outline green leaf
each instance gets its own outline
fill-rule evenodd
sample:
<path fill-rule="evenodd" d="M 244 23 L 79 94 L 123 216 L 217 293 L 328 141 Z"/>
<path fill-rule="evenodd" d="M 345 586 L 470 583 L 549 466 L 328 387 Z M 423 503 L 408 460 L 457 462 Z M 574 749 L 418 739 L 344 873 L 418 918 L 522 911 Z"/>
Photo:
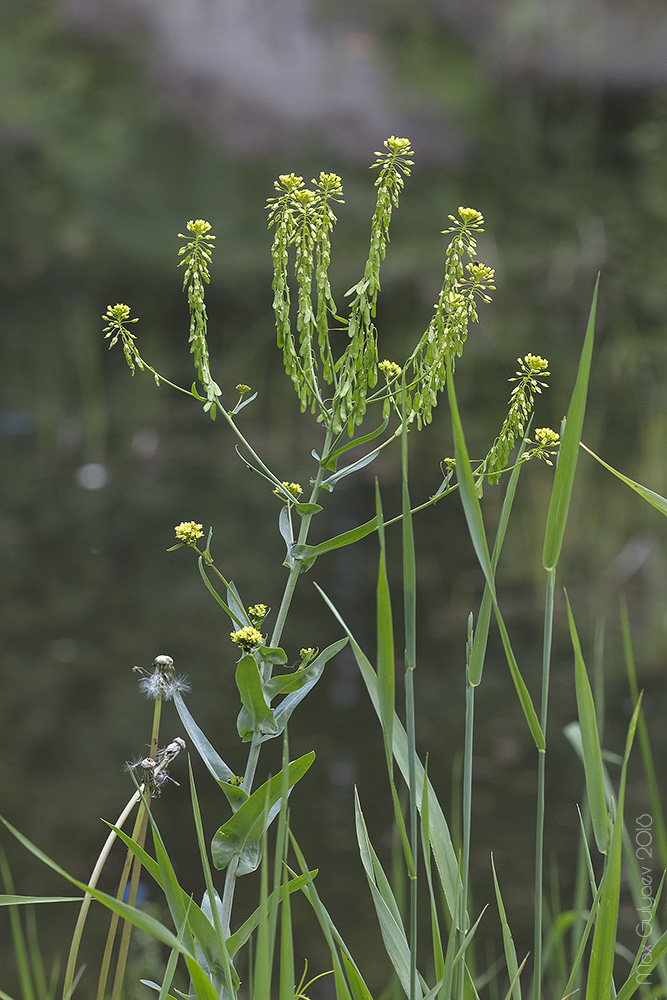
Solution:
<path fill-rule="evenodd" d="M 220 961 L 218 942 L 215 929 L 208 915 L 193 901 L 191 895 L 186 890 L 179 886 L 183 911 L 188 914 L 188 926 L 209 967 L 215 968 Z M 118 836 L 127 847 L 141 862 L 144 868 L 164 893 L 163 876 L 158 863 L 141 846 L 122 830 L 109 823 L 110 828 L 114 830 Z M 232 965 L 232 974 L 235 980 L 238 976 Z"/>
<path fill-rule="evenodd" d="M 619 788 L 618 801 L 601 887 L 601 896 L 591 949 L 586 991 L 586 1000 L 608 1000 L 614 993 L 613 971 L 617 933 L 620 894 L 624 803 L 628 761 L 641 705 L 641 698 L 636 705 L 629 725 Z"/>
<path fill-rule="evenodd" d="M 268 647 L 263 645 L 258 647 L 257 654 L 262 662 L 280 665 L 286 665 L 288 658 L 284 650 L 278 647 Z"/>
<path fill-rule="evenodd" d="M 360 470 L 370 464 L 378 455 L 382 449 L 382 444 L 380 446 L 364 456 L 334 473 L 322 482 L 322 487 L 331 490 L 336 483 L 351 474 Z"/>
<path fill-rule="evenodd" d="M 495 867 L 492 853 L 491 858 L 492 871 L 497 904 L 501 925 L 504 951 L 508 974 L 512 983 L 511 990 L 514 1000 L 521 1000 L 521 989 L 519 977 L 519 966 L 512 933 L 508 922 Z"/>
<path fill-rule="evenodd" d="M 314 559 L 321 555 L 333 550 L 350 545 L 377 530 L 377 517 L 355 528 L 340 534 L 324 542 L 314 545 L 293 545 L 290 551 L 292 557 L 304 560 L 309 559 Z"/>
<path fill-rule="evenodd" d="M 455 392 L 451 368 L 451 360 L 447 357 L 448 374 L 447 379 L 447 388 L 451 414 L 455 449 L 456 468 L 460 493 L 470 537 L 484 575 L 497 620 L 507 660 L 515 687 L 529 728 L 538 749 L 543 752 L 545 748 L 545 739 L 527 687 L 522 677 L 512 649 L 508 633 L 497 602 L 495 589 L 494 570 L 489 553 L 480 504 L 476 491 Z"/>
<path fill-rule="evenodd" d="M 609 843 L 610 827 L 605 793 L 602 760 L 595 705 L 577 631 L 568 596 L 566 596 L 568 620 L 575 661 L 575 684 L 577 704 L 582 743 L 582 749 L 588 800 L 596 843 L 599 851 L 606 855 Z"/>
<path fill-rule="evenodd" d="M 253 656 L 247 653 L 239 661 L 236 672 L 236 682 L 240 695 L 243 707 L 238 718 L 238 728 L 239 734 L 244 742 L 250 741 L 255 734 L 266 734 L 277 735 L 278 729 L 273 713 L 265 698 L 259 669 Z"/>
<path fill-rule="evenodd" d="M 458 919 L 458 902 L 461 891 L 461 882 L 457 857 L 452 844 L 450 832 L 438 798 L 429 780 L 428 785 L 429 829 L 432 850 L 449 910 Z M 363 652 L 337 610 L 322 589 L 318 587 L 323 599 L 349 636 L 352 650 L 375 711 L 379 720 L 380 714 L 377 676 L 370 662 Z M 393 726 L 393 751 L 394 757 L 405 780 L 408 781 L 408 744 L 406 732 L 399 718 L 395 715 Z M 425 779 L 425 770 L 418 758 L 415 762 L 416 781 L 421 784 Z"/>
<path fill-rule="evenodd" d="M 478 686 L 481 682 L 489 631 L 492 602 L 490 587 L 486 583 L 475 627 L 472 651 L 469 664 L 468 681 L 471 686 Z M 515 467 L 512 471 L 503 502 L 491 559 L 492 568 L 494 575 L 498 564 L 518 484 L 518 479 L 524 464 L 521 460 L 526 445 L 524 440 L 517 455 Z"/>
<path fill-rule="evenodd" d="M 299 502 L 294 504 L 295 508 L 300 515 L 312 515 L 320 512 L 323 508 L 322 506 L 316 503 Z"/>
<path fill-rule="evenodd" d="M 234 779 L 235 775 L 218 754 L 194 720 L 185 704 L 181 693 L 177 691 L 174 696 L 174 702 L 184 727 L 189 737 L 212 776 L 218 783 L 225 794 L 234 811 L 248 798 L 247 792 L 234 783 L 230 784 L 230 779 Z"/>
<path fill-rule="evenodd" d="M 543 565 L 547 571 L 555 568 L 559 560 L 569 508 L 584 418 L 593 347 L 596 310 L 599 285 L 599 275 L 596 283 L 576 380 L 569 407 L 561 441 L 546 526 L 543 554 Z"/>
<path fill-rule="evenodd" d="M 79 896 L 75 897 L 65 897 L 55 896 L 51 897 L 39 896 L 27 896 L 8 894 L 0 894 L 0 906 L 9 906 L 47 903 L 56 902 L 76 902 L 81 903 L 83 897 Z"/>
<path fill-rule="evenodd" d="M 399 910 L 388 881 L 378 862 L 370 842 L 357 794 L 355 789 L 355 822 L 360 855 L 365 870 L 386 952 L 397 974 L 406 995 L 410 997 L 410 949 L 400 916 Z M 421 1000 L 422 994 L 417 981 L 415 995 Z"/>
<path fill-rule="evenodd" d="M 266 919 L 274 904 L 277 890 L 274 890 L 268 897 L 266 901 L 258 906 L 254 912 L 244 922 L 227 940 L 227 948 L 231 957 L 235 955 L 239 949 L 245 945 L 262 919 Z M 289 882 L 280 886 L 279 894 L 281 902 L 285 897 L 286 893 L 291 893 L 302 890 L 308 883 L 305 875 L 293 877 Z M 315 869 L 308 874 L 313 880 L 319 872 Z"/>
<path fill-rule="evenodd" d="M 306 681 L 295 690 L 289 693 L 285 697 L 273 711 L 277 727 L 276 733 L 264 735 L 258 738 L 257 743 L 261 743 L 282 733 L 293 711 L 304 698 L 321 677 L 326 663 L 342 649 L 348 642 L 348 638 L 343 638 L 325 648 L 304 670 L 308 675 Z"/>
<path fill-rule="evenodd" d="M 333 472 L 336 468 L 337 460 L 345 453 L 349 450 L 356 447 L 369 442 L 382 434 L 388 425 L 389 419 L 387 416 L 380 426 L 373 431 L 361 437 L 356 437 L 346 443 L 334 451 L 323 456 L 322 461 L 322 466 L 325 470 Z"/>
<path fill-rule="evenodd" d="M 194 953 L 189 949 L 166 927 L 150 915 L 76 879 L 63 869 L 0 815 L 0 820 L 18 841 L 39 860 L 52 870 L 83 891 L 89 894 L 109 909 L 169 947 L 178 950 L 180 954 L 195 961 Z M 214 993 L 211 1000 L 216 1000 Z"/>
<path fill-rule="evenodd" d="M 213 838 L 211 848 L 213 862 L 217 869 L 224 869 L 234 856 L 240 856 L 238 874 L 242 875 L 255 870 L 259 865 L 261 854 L 261 840 L 264 830 L 268 827 L 279 810 L 283 775 L 281 771 L 257 789 L 227 822 L 218 829 Z M 315 753 L 311 751 L 290 764 L 288 770 L 288 786 L 290 790 L 306 772 L 315 758 Z"/>
<path fill-rule="evenodd" d="M 615 1000 L 630 1000 L 639 987 L 656 967 L 660 968 L 659 964 L 667 952 L 667 931 L 662 933 L 656 942 L 650 943 L 651 929 L 655 922 L 657 917 L 658 906 L 664 885 L 665 875 L 663 874 L 650 914 L 649 919 L 644 921 L 645 927 L 632 967 L 626 981 L 618 992 Z"/>
<path fill-rule="evenodd" d="M 494 576 L 490 558 L 480 505 L 475 486 L 456 397 L 453 379 L 451 360 L 447 354 L 447 387 L 452 423 L 455 451 L 456 471 L 462 503 L 471 540 L 492 596 L 495 600 L 495 589 Z"/>
<path fill-rule="evenodd" d="M 667 499 L 647 488 L 637 483 L 616 470 L 597 455 L 582 442 L 580 442 L 580 446 L 600 463 L 604 467 L 624 483 L 636 492 L 647 502 L 658 510 L 662 514 L 667 515 Z"/>

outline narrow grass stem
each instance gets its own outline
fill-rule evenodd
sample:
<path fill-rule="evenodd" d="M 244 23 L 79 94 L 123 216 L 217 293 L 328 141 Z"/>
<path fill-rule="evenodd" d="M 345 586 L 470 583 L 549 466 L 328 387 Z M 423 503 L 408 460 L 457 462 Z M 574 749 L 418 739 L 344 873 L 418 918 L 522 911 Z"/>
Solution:
<path fill-rule="evenodd" d="M 471 834 L 472 820 L 472 789 L 475 687 L 470 684 L 466 675 L 465 708 L 465 724 L 462 796 L 462 842 L 461 881 L 462 885 L 460 913 L 459 917 L 462 941 L 467 931 L 467 919 L 469 884 Z M 462 974 L 459 982 L 459 996 L 463 996 L 464 976 Z"/>
<path fill-rule="evenodd" d="M 93 897 L 86 893 L 83 898 L 72 938 L 65 975 L 63 990 L 63 1000 L 68 1000 L 72 988 L 80 943 L 88 913 Z M 87 884 L 92 888 L 95 888 L 117 835 L 113 829 L 108 836 L 99 855 Z M 141 796 L 144 790 L 143 784 L 132 796 L 116 821 L 115 827 L 121 829 L 133 809 L 141 800 Z"/>
<path fill-rule="evenodd" d="M 112 993 L 112 1000 L 120 1000 L 127 962 L 132 926 L 129 921 L 124 921 L 122 936 L 116 963 Z M 128 849 L 117 894 L 117 899 L 123 899 L 126 890 L 128 875 L 132 871 L 128 903 L 133 907 L 136 903 L 141 867 L 141 863 Z M 98 1000 L 103 1000 L 107 978 L 119 917 L 114 913 L 111 918 L 102 966 L 98 982 Z M 144 846 L 148 822 L 148 809 L 150 801 L 150 787 L 146 785 L 133 830 L 132 837 L 140 846 Z M 157 756 L 162 703 L 162 692 L 159 691 L 155 701 L 149 755 L 154 760 Z"/>
<path fill-rule="evenodd" d="M 415 870 L 410 880 L 410 962 L 409 995 L 411 1000 L 416 996 L 417 986 L 417 870 L 419 843 L 418 818 L 418 791 L 416 777 L 416 732 L 414 686 L 414 673 L 416 665 L 416 560 L 408 481 L 408 435 L 406 429 L 405 402 L 405 390 L 402 394 L 402 420 L 404 431 L 401 438 L 402 476 L 402 537 L 405 646 L 405 696 L 406 728 L 408 744 L 408 768 L 410 839 L 411 852 Z"/>
<path fill-rule="evenodd" d="M 546 752 L 538 754 L 536 821 L 534 907 L 534 957 L 533 1000 L 541 1000 L 542 983 L 543 933 L 543 882 L 545 806 Z M 546 743 L 550 672 L 556 575 L 556 568 L 548 570 L 545 598 L 540 724 Z"/>

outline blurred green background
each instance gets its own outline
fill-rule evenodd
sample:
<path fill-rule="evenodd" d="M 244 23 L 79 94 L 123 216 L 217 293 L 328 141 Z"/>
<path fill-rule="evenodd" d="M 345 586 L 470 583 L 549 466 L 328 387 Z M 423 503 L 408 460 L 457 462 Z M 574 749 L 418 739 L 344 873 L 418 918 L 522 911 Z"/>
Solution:
<path fill-rule="evenodd" d="M 394 222 L 378 315 L 382 356 L 401 360 L 427 323 L 440 285 L 446 216 L 461 204 L 479 208 L 487 220 L 479 258 L 497 268 L 498 292 L 471 337 L 456 379 L 472 452 L 485 452 L 501 424 L 517 356 L 531 351 L 550 359 L 552 388 L 539 401 L 537 423 L 558 427 L 569 397 L 597 271 L 602 271 L 597 348 L 584 440 L 615 466 L 664 495 L 667 490 L 665 385 L 667 286 L 667 15 L 658 1 L 630 9 L 597 0 L 543 4 L 535 0 L 459 4 L 453 0 L 310 0 L 207 0 L 43 3 L 6 1 L 0 8 L 0 316 L 0 458 L 1 812 L 77 877 L 87 878 L 105 834 L 99 816 L 114 820 L 133 789 L 122 765 L 149 740 L 150 707 L 139 695 L 131 667 L 168 652 L 192 681 L 191 710 L 230 766 L 242 769 L 229 627 L 201 585 L 190 552 L 167 553 L 176 523 L 191 519 L 213 526 L 216 561 L 248 601 L 278 606 L 284 576 L 277 501 L 238 461 L 230 432 L 148 375 L 130 377 L 119 350 L 107 353 L 100 317 L 109 302 L 131 304 L 143 355 L 176 383 L 192 383 L 176 236 L 190 218 L 207 218 L 218 236 L 208 300 L 213 374 L 229 395 L 241 380 L 260 392 L 242 425 L 280 477 L 306 483 L 319 434 L 312 420 L 301 417 L 274 343 L 269 246 L 264 204 L 279 173 L 340 172 L 346 193 L 334 239 L 333 282 L 339 304 L 362 268 L 374 192 L 368 166 L 387 134 L 410 137 L 417 159 Z M 618 637 L 618 594 L 628 599 L 658 764 L 665 759 L 665 563 L 662 519 L 582 455 L 560 580 L 567 585 L 591 657 L 593 629 L 606 616 L 607 746 L 618 751 L 629 712 Z M 319 759 L 292 799 L 293 823 L 334 917 L 353 942 L 374 988 L 384 981 L 352 828 L 352 786 L 358 784 L 374 841 L 389 860 L 390 805 L 383 780 L 381 743 L 352 660 L 342 655 L 290 724 L 293 753 L 315 749 Z M 421 743 L 446 806 L 461 746 L 466 620 L 479 601 L 482 583 L 455 498 L 419 518 L 421 641 L 417 682 Z M 498 644 L 493 642 L 479 700 L 474 893 L 478 905 L 489 899 L 489 850 L 493 850 L 520 952 L 530 949 L 534 755 Z M 501 569 L 504 610 L 528 684 L 537 692 L 542 600 L 541 543 L 551 472 L 528 467 Z M 568 892 L 582 776 L 560 729 L 574 716 L 570 652 L 562 618 L 558 625 L 550 756 L 552 793 L 547 843 Z M 320 559 L 313 572 L 372 654 L 376 544 L 370 538 L 352 550 Z M 371 517 L 375 474 L 389 514 L 399 509 L 397 456 L 386 456 L 334 492 L 315 537 L 325 538 Z M 186 787 L 171 789 L 155 809 L 185 885 L 201 893 Z M 414 501 L 428 497 L 439 484 L 439 461 L 452 451 L 445 405 L 427 430 L 413 438 Z M 338 632 L 305 576 L 285 642 L 289 654 L 336 639 Z M 3 834 L 19 893 L 67 891 Z M 45 955 L 66 951 L 74 911 L 42 908 L 38 915 Z M 196 769 L 210 835 L 228 814 L 206 773 Z M 326 961 L 304 905 L 295 920 L 314 974 Z M 0 989 L 16 990 L 6 913 L 0 913 Z M 136 946 L 139 973 L 158 977 L 160 956 Z M 174 712 L 167 710 L 162 732 L 169 740 L 182 731 Z M 484 507 L 492 525 L 502 492 L 488 489 Z M 646 808 L 639 776 L 630 790 L 631 808 Z M 104 926 L 100 919 L 89 934 L 88 956 L 94 955 Z M 249 908 L 256 888 L 249 875 L 239 906 Z M 263 773 L 277 766 L 272 749 L 262 759 Z M 122 860 L 116 860 L 105 884 L 111 890 Z M 498 937 L 491 916 L 484 933 Z"/>

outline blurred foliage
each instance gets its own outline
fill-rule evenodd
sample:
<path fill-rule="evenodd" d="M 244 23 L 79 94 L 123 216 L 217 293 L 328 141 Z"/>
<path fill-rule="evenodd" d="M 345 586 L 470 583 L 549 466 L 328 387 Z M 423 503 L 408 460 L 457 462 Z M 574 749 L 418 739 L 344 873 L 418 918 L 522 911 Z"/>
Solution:
<path fill-rule="evenodd" d="M 359 279 L 374 196 L 369 173 L 306 136 L 301 147 L 251 160 L 228 154 L 222 137 L 192 132 L 146 80 L 146 41 L 138 31 L 111 44 L 74 34 L 51 3 L 9 1 L 0 6 L 0 215 L 6 222 L 0 253 L 0 392 L 0 629 L 2 633 L 3 812 L 76 874 L 85 876 L 102 836 L 97 816 L 113 819 L 128 793 L 121 762 L 146 742 L 149 710 L 138 698 L 130 667 L 167 651 L 193 680 L 192 710 L 221 741 L 236 712 L 225 626 L 181 553 L 166 556 L 173 525 L 190 518 L 215 526 L 219 560 L 250 602 L 271 602 L 282 574 L 283 545 L 273 521 L 265 522 L 261 482 L 239 468 L 225 432 L 147 377 L 130 378 L 117 356 L 106 353 L 100 330 L 107 303 L 131 304 L 144 354 L 175 381 L 192 383 L 175 236 L 189 218 L 208 218 L 219 238 L 208 302 L 213 375 L 226 392 L 242 380 L 261 393 L 243 417 L 286 480 L 306 481 L 309 469 L 294 466 L 319 440 L 299 421 L 276 345 L 270 306 L 270 240 L 263 206 L 274 176 L 292 169 L 308 178 L 323 169 L 341 173 L 346 191 L 333 248 L 334 297 Z M 479 257 L 497 268 L 498 290 L 456 376 L 461 405 L 471 417 L 472 452 L 485 453 L 501 422 L 517 357 L 531 351 L 549 358 L 554 386 L 541 402 L 537 423 L 558 427 L 571 387 L 596 273 L 603 270 L 599 328 L 585 440 L 618 469 L 663 494 L 667 491 L 664 374 L 667 357 L 667 93 L 629 91 L 495 75 L 421 4 L 378 3 L 366 8 L 397 116 L 422 108 L 456 134 L 464 159 L 448 166 L 419 154 L 394 225 L 378 309 L 383 357 L 403 355 L 391 346 L 422 333 L 440 286 L 446 216 L 460 204 L 479 208 L 488 222 Z M 650 707 L 664 712 L 657 689 L 665 647 L 665 566 L 659 518 L 582 455 L 564 569 L 571 596 L 593 622 L 604 610 L 613 618 L 608 641 L 610 676 L 620 660 L 613 621 L 619 587 L 627 588 Z M 381 779 L 372 729 L 358 759 L 336 739 L 341 728 L 363 730 L 368 717 L 353 666 L 342 657 L 292 738 L 297 754 L 316 745 L 321 776 L 293 810 L 298 829 L 315 826 L 309 846 L 316 864 L 320 845 L 336 858 L 328 888 L 333 908 L 344 906 L 355 850 L 350 830 L 350 784 L 359 781 L 367 804 Z M 431 764 L 449 770 L 462 723 L 456 707 L 445 740 L 437 706 L 463 692 L 462 659 L 467 615 L 481 595 L 480 573 L 459 532 L 447 552 L 438 544 L 443 517 L 455 525 L 462 515 L 456 504 L 428 511 L 419 523 L 421 611 L 429 636 L 418 681 L 422 732 L 433 752 Z M 504 576 L 507 621 L 518 631 L 517 655 L 535 659 L 536 572 L 550 472 L 529 467 Z M 479 780 L 488 784 L 486 820 L 529 784 L 530 749 L 514 735 L 512 697 L 501 667 L 486 696 L 508 698 L 507 729 L 488 731 Z M 329 557 L 327 588 L 361 636 L 372 642 L 363 608 L 372 601 L 375 548 L 371 538 L 354 559 Z M 337 533 L 373 516 L 373 475 L 379 474 L 390 515 L 399 470 L 384 456 L 357 482 L 334 493 L 327 533 Z M 414 500 L 428 496 L 439 482 L 438 462 L 453 450 L 438 426 L 413 440 Z M 531 912 L 521 888 L 531 849 L 516 841 L 514 816 L 497 824 L 496 862 L 513 866 L 514 903 Z M 303 629 L 287 638 L 290 648 L 325 644 L 334 631 L 309 583 L 302 588 Z M 554 726 L 572 717 L 571 666 L 566 653 L 556 682 Z M 111 485 L 99 491 L 81 489 L 75 474 L 85 461 L 106 463 Z M 69 812 L 90 816 L 88 842 L 68 839 Z M 610 728 L 624 724 L 623 686 L 612 688 Z M 42 891 L 42 872 L 27 871 L 19 891 Z M 567 749 L 554 746 L 554 767 L 573 768 Z M 246 552 L 262 553 L 262 592 Z M 342 3 L 319 11 L 323 23 L 346 13 Z M 484 502 L 491 521 L 500 502 L 490 489 Z M 228 722 L 218 720 L 217 703 L 232 702 Z M 382 139 L 369 136 L 368 163 Z M 498 794 L 502 769 L 509 796 Z M 18 874 L 26 862 L 10 852 Z"/>

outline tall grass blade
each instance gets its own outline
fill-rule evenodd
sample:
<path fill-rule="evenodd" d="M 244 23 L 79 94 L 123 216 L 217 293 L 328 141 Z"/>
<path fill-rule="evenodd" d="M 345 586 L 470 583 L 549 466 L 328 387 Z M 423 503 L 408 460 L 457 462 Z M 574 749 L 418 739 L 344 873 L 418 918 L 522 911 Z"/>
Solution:
<path fill-rule="evenodd" d="M 230 998 L 234 996 L 235 985 L 238 989 L 238 975 L 236 984 L 233 983 L 232 966 L 224 935 L 221 919 L 220 910 L 217 904 L 217 896 L 213 882 L 211 868 L 207 854 L 201 813 L 194 778 L 191 761 L 188 756 L 189 777 L 192 807 L 198 846 L 210 909 L 217 947 L 216 951 L 218 961 L 223 971 L 225 985 Z M 210 944 L 208 954 L 210 965 L 213 965 Z M 193 931 L 196 937 L 195 927 L 193 924 Z"/>
<path fill-rule="evenodd" d="M 468 683 L 474 687 L 479 685 L 481 681 L 487 644 L 492 606 L 491 591 L 486 582 L 475 627 L 472 651 L 469 663 L 468 676 Z M 494 575 L 498 564 L 515 496 L 522 465 L 521 458 L 526 446 L 524 441 L 521 446 L 518 453 L 515 467 L 510 476 L 502 506 L 491 559 L 491 564 Z"/>
<path fill-rule="evenodd" d="M 659 494 L 635 482 L 618 471 L 607 463 L 582 442 L 580 442 L 581 447 L 593 457 L 605 468 L 620 480 L 640 495 L 645 501 L 658 510 L 662 514 L 667 515 L 667 500 Z"/>
<path fill-rule="evenodd" d="M 131 922 L 139 928 L 171 948 L 175 948 L 187 958 L 195 960 L 194 953 L 179 942 L 173 933 L 156 919 L 102 891 L 91 887 L 73 877 L 62 868 L 15 828 L 4 818 L 0 817 L 3 824 L 24 847 L 39 860 L 56 873 L 83 891 L 91 895 L 105 906 Z"/>
<path fill-rule="evenodd" d="M 295 974 L 293 938 L 289 892 L 285 892 L 282 902 L 281 917 L 279 988 L 279 1000 L 294 1000 L 295 992 Z M 287 875 L 285 871 L 283 885 L 287 886 Z"/>
<path fill-rule="evenodd" d="M 567 520 L 585 413 L 589 378 L 592 358 L 599 280 L 599 275 L 596 281 L 588 323 L 581 354 L 576 381 L 570 402 L 562 437 L 548 514 L 543 553 L 543 565 L 547 571 L 555 568 L 559 560 Z"/>
<path fill-rule="evenodd" d="M 608 1000 L 613 994 L 613 972 L 620 896 L 623 816 L 628 761 L 637 724 L 641 703 L 641 699 L 635 707 L 628 730 L 618 795 L 618 801 L 603 878 L 601 884 L 602 890 L 591 950 L 586 992 L 586 1000 Z"/>
<path fill-rule="evenodd" d="M 661 801 L 655 766 L 644 712 L 642 707 L 638 723 L 637 735 L 649 794 L 650 808 L 653 829 L 663 869 L 667 868 L 667 827 Z M 633 703 L 638 700 L 639 690 L 626 602 L 621 601 L 621 622 L 625 663 L 630 693 Z"/>
<path fill-rule="evenodd" d="M 336 941 L 343 942 L 318 894 L 301 850 L 290 830 L 289 836 L 302 872 L 307 882 L 304 892 L 315 913 L 328 945 L 333 965 L 336 1000 L 352 1000 Z"/>
<path fill-rule="evenodd" d="M 447 361 L 447 387 L 452 423 L 455 451 L 456 469 L 462 503 L 471 540 L 486 581 L 496 616 L 506 657 L 523 712 L 536 745 L 540 751 L 544 750 L 545 740 L 529 693 L 521 674 L 512 649 L 508 633 L 497 602 L 494 577 L 494 570 L 488 548 L 479 498 L 476 491 L 452 378 L 451 362 L 448 356 Z"/>
<path fill-rule="evenodd" d="M 446 382 L 451 416 L 455 451 L 456 471 L 462 503 L 471 540 L 491 594 L 495 600 L 495 586 L 493 570 L 491 563 L 479 500 L 476 490 L 466 444 L 454 386 L 451 360 L 447 355 L 447 378 Z"/>
<path fill-rule="evenodd" d="M 461 881 L 457 857 L 453 847 L 449 828 L 437 796 L 429 780 L 428 785 L 429 821 L 431 844 L 439 876 L 449 911 L 455 923 L 459 923 L 458 905 L 460 898 Z M 380 716 L 377 676 L 371 664 L 332 602 L 321 588 L 315 584 L 325 602 L 350 638 L 351 647 L 374 708 L 379 720 Z M 395 716 L 393 727 L 393 754 L 406 783 L 408 778 L 408 742 L 406 732 L 400 720 Z M 416 765 L 416 780 L 421 784 L 425 779 L 424 767 L 418 759 Z"/>
<path fill-rule="evenodd" d="M 667 930 L 653 944 L 649 944 L 652 925 L 656 916 L 665 881 L 665 875 L 663 874 L 649 917 L 645 922 L 645 929 L 628 977 L 626 981 L 618 992 L 616 1000 L 629 1000 L 639 988 L 654 969 L 659 968 L 662 960 L 667 953 Z"/>
<path fill-rule="evenodd" d="M 596 711 L 593 696 L 569 599 L 566 593 L 568 621 L 575 662 L 575 685 L 588 802 L 597 848 L 603 854 L 607 854 L 610 832 L 610 824 L 606 801 L 601 750 L 598 732 Z"/>
<path fill-rule="evenodd" d="M 491 859 L 492 870 L 496 899 L 501 926 L 503 945 L 508 973 L 510 977 L 510 991 L 514 1000 L 521 1000 L 522 995 L 519 977 L 519 965 L 513 938 L 508 921 L 497 876 L 494 860 L 492 854 Z"/>

